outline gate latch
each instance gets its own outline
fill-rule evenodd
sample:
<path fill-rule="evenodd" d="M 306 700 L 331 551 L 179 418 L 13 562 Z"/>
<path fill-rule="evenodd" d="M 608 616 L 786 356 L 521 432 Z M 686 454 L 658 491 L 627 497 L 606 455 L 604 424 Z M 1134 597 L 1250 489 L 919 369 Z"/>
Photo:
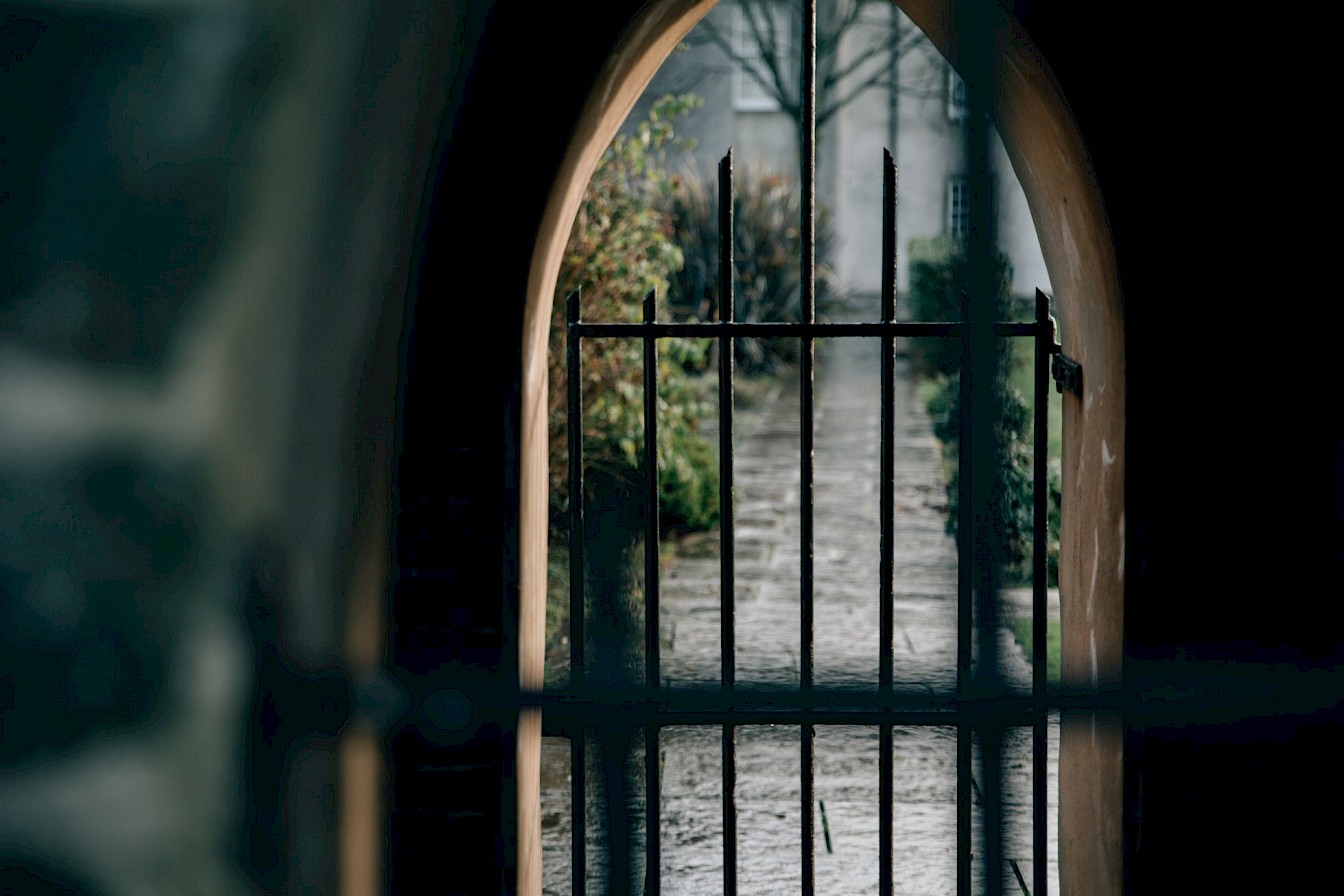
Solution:
<path fill-rule="evenodd" d="M 1082 397 L 1082 368 L 1078 362 L 1065 356 L 1057 345 L 1052 360 L 1052 374 L 1056 384 L 1057 392 L 1063 394 L 1066 390 Z"/>
<path fill-rule="evenodd" d="M 1062 346 L 1057 337 L 1058 327 L 1053 315 L 1048 315 L 1048 299 L 1044 293 L 1037 289 L 1038 314 L 1045 315 L 1048 328 L 1046 336 L 1049 342 L 1049 350 L 1052 357 L 1051 371 L 1059 394 L 1063 394 L 1067 390 L 1082 398 L 1082 369 L 1080 363 L 1063 355 Z"/>

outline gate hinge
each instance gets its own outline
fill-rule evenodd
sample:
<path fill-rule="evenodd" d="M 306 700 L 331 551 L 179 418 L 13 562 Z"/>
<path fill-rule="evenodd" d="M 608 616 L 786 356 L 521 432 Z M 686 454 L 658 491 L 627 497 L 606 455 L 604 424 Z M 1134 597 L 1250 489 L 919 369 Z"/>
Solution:
<path fill-rule="evenodd" d="M 1082 369 L 1080 363 L 1064 355 L 1057 345 L 1052 360 L 1052 374 L 1056 384 L 1057 392 L 1063 394 L 1066 390 L 1082 397 Z"/>

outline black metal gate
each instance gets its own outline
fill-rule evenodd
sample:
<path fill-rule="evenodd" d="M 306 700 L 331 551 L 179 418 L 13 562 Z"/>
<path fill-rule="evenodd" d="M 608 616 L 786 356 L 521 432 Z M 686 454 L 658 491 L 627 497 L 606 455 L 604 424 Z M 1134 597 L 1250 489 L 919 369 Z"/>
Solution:
<path fill-rule="evenodd" d="M 719 320 L 699 323 L 658 321 L 652 293 L 645 298 L 643 322 L 615 323 L 582 321 L 577 294 L 568 305 L 569 492 L 572 534 L 584 533 L 582 409 L 580 354 L 586 337 L 642 339 L 644 358 L 644 481 L 646 492 L 644 684 L 623 688 L 597 687 L 586 677 L 584 538 L 570 538 L 570 683 L 568 689 L 539 696 L 548 730 L 571 737 L 571 869 L 575 896 L 586 894 L 585 800 L 589 775 L 585 734 L 597 728 L 644 732 L 646 895 L 660 893 L 659 729 L 672 725 L 722 726 L 723 893 L 737 894 L 736 726 L 763 724 L 797 726 L 800 735 L 802 824 L 800 834 L 804 896 L 814 893 L 814 736 L 817 725 L 873 725 L 879 732 L 879 893 L 894 893 L 893 818 L 893 726 L 955 726 L 957 733 L 957 893 L 970 896 L 972 876 L 972 792 L 977 789 L 984 820 L 983 878 L 988 894 L 1001 894 L 1007 865 L 1003 855 L 1000 753 L 1004 728 L 1029 725 L 1033 730 L 1032 785 L 1033 884 L 1011 867 L 1023 892 L 1046 893 L 1046 745 L 1048 718 L 1046 651 L 1047 402 L 1051 359 L 1062 388 L 1073 364 L 1061 356 L 1047 297 L 1037 290 L 1034 321 L 1004 322 L 984 312 L 993 306 L 973 277 L 961 321 L 898 322 L 896 312 L 896 166 L 889 152 L 884 156 L 881 320 L 867 323 L 830 323 L 817 320 L 815 280 L 815 0 L 804 3 L 803 109 L 808 122 L 803 138 L 802 307 L 800 323 L 737 322 L 733 297 L 733 170 L 731 150 L 719 167 L 720 287 Z M 815 341 L 820 337 L 881 339 L 880 586 L 879 678 L 877 691 L 843 691 L 814 687 L 813 652 L 814 471 L 813 438 Z M 745 336 L 800 339 L 801 451 L 800 688 L 786 695 L 738 685 L 735 666 L 734 459 L 734 340 Z M 957 687 L 949 694 L 894 686 L 894 387 L 897 335 L 958 339 L 962 345 L 961 389 Z M 690 336 L 718 340 L 721 555 L 721 680 L 718 689 L 669 691 L 660 684 L 657 412 L 659 338 Z M 994 413 L 988 387 L 993 343 L 1006 337 L 1035 340 L 1032 694 L 1010 694 L 998 675 L 994 490 L 990 485 L 997 458 Z M 988 129 L 985 80 L 969 77 L 971 104 L 972 229 L 988 240 L 987 173 L 976 184 L 976 130 Z M 973 778 L 973 737 L 981 744 L 981 768 Z M 611 890 L 624 891 L 626 882 L 613 875 Z"/>

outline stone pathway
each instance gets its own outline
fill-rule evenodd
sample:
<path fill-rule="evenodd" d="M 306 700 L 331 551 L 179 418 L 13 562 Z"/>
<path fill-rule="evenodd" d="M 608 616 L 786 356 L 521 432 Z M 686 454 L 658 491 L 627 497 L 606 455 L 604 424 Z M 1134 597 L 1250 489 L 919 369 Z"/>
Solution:
<path fill-rule="evenodd" d="M 876 686 L 878 665 L 878 514 L 880 383 L 876 340 L 850 340 L 820 343 L 815 421 L 815 679 L 819 685 Z M 737 437 L 737 669 L 741 683 L 797 685 L 799 635 L 799 481 L 798 395 L 795 384 L 764 407 L 740 415 Z M 939 451 L 927 418 L 902 368 L 897 377 L 895 628 L 896 683 L 944 692 L 956 687 L 956 542 L 945 533 L 946 502 Z M 795 893 L 800 887 L 799 735 L 793 726 L 752 726 L 738 729 L 740 893 Z M 895 731 L 895 845 L 897 893 L 928 894 L 956 891 L 956 737 L 954 728 L 902 728 Z M 817 892 L 844 895 L 877 892 L 878 732 L 870 727 L 819 727 L 816 742 L 816 795 L 824 804 L 834 852 L 828 853 L 817 821 Z M 664 893 L 700 895 L 721 890 L 720 730 L 683 727 L 663 731 L 662 839 Z M 662 671 L 668 686 L 719 682 L 719 563 L 717 534 L 689 544 L 663 568 Z M 1031 730 L 1015 728 L 1005 738 L 1006 851 L 1030 884 Z M 546 893 L 568 893 L 568 794 L 563 775 L 568 759 L 564 740 L 549 743 L 544 785 Z M 1057 726 L 1051 725 L 1048 792 L 1051 893 L 1056 891 Z M 1005 674 L 1014 687 L 1030 689 L 1030 669 L 1006 627 L 999 639 Z"/>

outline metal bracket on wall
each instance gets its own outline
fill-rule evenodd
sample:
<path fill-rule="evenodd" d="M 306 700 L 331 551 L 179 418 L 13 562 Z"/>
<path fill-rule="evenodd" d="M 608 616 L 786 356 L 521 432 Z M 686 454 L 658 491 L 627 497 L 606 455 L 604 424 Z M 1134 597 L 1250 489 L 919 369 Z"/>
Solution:
<path fill-rule="evenodd" d="M 1062 351 L 1062 344 L 1057 340 L 1058 326 L 1054 317 L 1051 314 L 1048 318 L 1049 329 L 1046 335 L 1052 357 L 1051 372 L 1055 381 L 1057 392 L 1062 395 L 1066 390 L 1082 397 L 1082 369 L 1080 363 L 1064 355 Z M 1049 302 L 1048 297 L 1038 288 L 1037 293 L 1037 302 Z"/>
<path fill-rule="evenodd" d="M 1064 355 L 1057 345 L 1052 362 L 1052 374 L 1056 384 L 1057 392 L 1063 394 L 1066 390 L 1082 397 L 1082 368 L 1080 363 Z"/>

